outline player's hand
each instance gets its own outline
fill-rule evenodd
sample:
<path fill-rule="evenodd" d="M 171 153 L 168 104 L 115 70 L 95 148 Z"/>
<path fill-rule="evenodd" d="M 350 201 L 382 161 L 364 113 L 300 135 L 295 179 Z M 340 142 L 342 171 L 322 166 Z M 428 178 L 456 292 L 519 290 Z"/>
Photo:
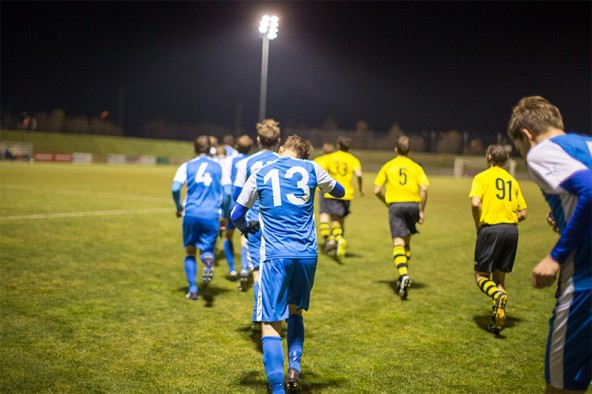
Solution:
<path fill-rule="evenodd" d="M 418 222 L 419 224 L 423 224 L 424 220 L 424 213 L 425 212 L 421 211 L 419 213 L 419 218 Z"/>
<path fill-rule="evenodd" d="M 245 229 L 242 233 L 243 236 L 244 234 L 245 239 L 248 239 L 248 235 L 251 234 L 256 234 L 260 229 L 260 223 L 257 221 L 250 221 Z"/>
<path fill-rule="evenodd" d="M 227 229 L 228 221 L 226 218 L 222 217 L 219 218 L 220 227 L 220 231 L 225 231 Z"/>
<path fill-rule="evenodd" d="M 176 213 L 176 217 L 178 218 L 182 217 L 183 211 L 183 209 L 179 210 L 177 210 Z"/>
<path fill-rule="evenodd" d="M 550 227 L 551 226 L 553 231 L 557 233 L 559 233 L 559 230 L 556 222 L 554 217 L 553 216 L 552 211 L 549 211 L 547 216 L 546 219 L 546 220 Z"/>
<path fill-rule="evenodd" d="M 535 266 L 532 272 L 532 286 L 535 288 L 543 288 L 551 286 L 555 282 L 557 274 L 561 268 L 560 264 L 556 261 L 548 254 L 543 260 L 541 260 L 537 266 Z"/>

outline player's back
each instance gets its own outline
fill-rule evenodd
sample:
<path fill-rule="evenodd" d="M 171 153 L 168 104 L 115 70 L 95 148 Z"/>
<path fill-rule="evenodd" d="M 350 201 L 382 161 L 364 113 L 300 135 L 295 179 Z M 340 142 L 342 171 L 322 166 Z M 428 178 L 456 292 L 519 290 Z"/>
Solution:
<path fill-rule="evenodd" d="M 185 215 L 197 215 L 207 217 L 219 216 L 222 202 L 222 169 L 219 163 L 207 156 L 202 155 L 186 163 L 187 185 L 187 193 L 185 205 Z"/>
<path fill-rule="evenodd" d="M 237 165 L 237 174 L 233 185 L 238 188 L 242 188 L 249 177 L 256 171 L 260 169 L 265 165 L 274 161 L 278 158 L 278 153 L 268 150 L 261 150 L 240 161 Z M 258 220 L 259 206 L 258 200 L 248 212 L 248 220 Z"/>
<path fill-rule="evenodd" d="M 247 157 L 247 155 L 242 153 L 238 153 L 234 156 L 230 156 L 228 161 L 230 166 L 230 176 L 232 184 L 235 182 L 238 170 L 238 163 Z"/>
<path fill-rule="evenodd" d="M 481 224 L 486 224 L 491 225 L 505 223 L 518 223 L 517 211 L 526 209 L 526 204 L 521 192 L 518 182 L 504 169 L 496 166 L 492 166 L 486 170 L 476 175 L 474 179 L 469 197 L 476 196 L 481 197 L 482 207 Z"/>
<path fill-rule="evenodd" d="M 332 177 L 344 187 L 345 193 L 343 200 L 349 200 L 353 199 L 355 193 L 353 179 L 356 169 L 361 169 L 361 163 L 356 157 L 348 152 L 340 150 L 327 155 L 327 158 L 322 159 L 321 165 L 328 173 Z M 331 198 L 335 198 L 326 193 L 324 197 Z"/>
<path fill-rule="evenodd" d="M 429 186 L 429 182 L 422 167 L 411 159 L 405 156 L 398 156 L 385 164 L 378 173 L 377 180 L 381 183 L 386 182 L 386 192 L 385 196 L 387 203 L 402 202 L 420 202 L 420 197 L 419 190 L 421 185 Z"/>
<path fill-rule="evenodd" d="M 299 258 L 316 257 L 317 253 L 316 233 L 314 223 L 314 193 L 319 181 L 319 174 L 324 173 L 318 165 L 311 161 L 284 157 L 283 157 L 259 170 L 256 175 L 257 179 L 257 188 L 259 195 L 263 232 L 262 257 L 276 258 L 281 257 Z"/>

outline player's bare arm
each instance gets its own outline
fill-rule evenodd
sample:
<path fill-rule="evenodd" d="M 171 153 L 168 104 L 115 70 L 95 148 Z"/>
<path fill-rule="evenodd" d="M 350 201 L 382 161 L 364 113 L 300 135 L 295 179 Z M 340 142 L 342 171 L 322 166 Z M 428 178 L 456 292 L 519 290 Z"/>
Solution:
<path fill-rule="evenodd" d="M 388 205 L 386 202 L 385 195 L 382 187 L 377 185 L 375 185 L 374 189 L 374 193 L 379 200 L 383 202 L 384 205 L 388 207 Z"/>
<path fill-rule="evenodd" d="M 518 211 L 517 216 L 518 222 L 522 222 L 522 221 L 527 219 L 527 215 L 528 215 L 527 209 L 523 209 L 523 210 Z"/>
<path fill-rule="evenodd" d="M 354 171 L 355 175 L 357 176 L 358 182 L 358 187 L 360 194 L 363 197 L 365 195 L 365 191 L 363 183 L 363 173 L 361 169 L 360 168 L 356 168 Z"/>
<path fill-rule="evenodd" d="M 428 187 L 424 185 L 420 186 L 420 202 L 419 206 L 420 210 L 419 215 L 419 219 L 418 223 L 423 224 L 423 223 L 425 219 L 425 207 L 427 203 L 428 193 Z"/>
<path fill-rule="evenodd" d="M 475 225 L 476 230 L 477 234 L 479 232 L 481 212 L 482 212 L 481 198 L 477 196 L 473 196 L 471 200 L 471 210 Z"/>

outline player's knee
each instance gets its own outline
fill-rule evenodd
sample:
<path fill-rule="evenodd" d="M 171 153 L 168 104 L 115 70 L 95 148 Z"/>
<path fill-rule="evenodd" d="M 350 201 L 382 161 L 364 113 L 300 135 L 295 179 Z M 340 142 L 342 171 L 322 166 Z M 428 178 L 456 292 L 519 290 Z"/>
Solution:
<path fill-rule="evenodd" d="M 201 259 L 204 263 L 207 262 L 213 262 L 214 260 L 214 254 L 211 252 L 205 252 L 200 255 Z"/>
<path fill-rule="evenodd" d="M 186 249 L 186 255 L 195 257 L 196 253 L 197 250 L 195 246 L 187 246 Z"/>

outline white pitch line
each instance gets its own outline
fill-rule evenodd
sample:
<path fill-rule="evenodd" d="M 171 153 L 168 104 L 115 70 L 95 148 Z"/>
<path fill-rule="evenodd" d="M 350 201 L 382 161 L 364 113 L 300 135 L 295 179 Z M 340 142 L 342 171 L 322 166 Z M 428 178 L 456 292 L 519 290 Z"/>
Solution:
<path fill-rule="evenodd" d="M 129 200 L 136 201 L 155 202 L 165 204 L 170 204 L 170 200 L 166 200 L 162 198 L 158 198 L 146 196 L 140 196 L 116 194 L 105 193 L 85 191 L 66 189 L 56 189 L 22 185 L 1 185 L 0 188 L 1 189 L 25 190 L 29 191 L 64 194 L 80 196 L 87 196 L 120 200 Z"/>
<path fill-rule="evenodd" d="M 172 213 L 175 208 L 149 208 L 147 209 L 135 209 L 119 210 L 97 211 L 75 212 L 70 212 L 47 214 L 26 215 L 18 216 L 14 216 L 0 217 L 0 220 L 24 220 L 49 219 L 75 217 L 102 216 L 124 215 L 131 214 L 161 213 L 166 213 L 164 212 Z"/>

